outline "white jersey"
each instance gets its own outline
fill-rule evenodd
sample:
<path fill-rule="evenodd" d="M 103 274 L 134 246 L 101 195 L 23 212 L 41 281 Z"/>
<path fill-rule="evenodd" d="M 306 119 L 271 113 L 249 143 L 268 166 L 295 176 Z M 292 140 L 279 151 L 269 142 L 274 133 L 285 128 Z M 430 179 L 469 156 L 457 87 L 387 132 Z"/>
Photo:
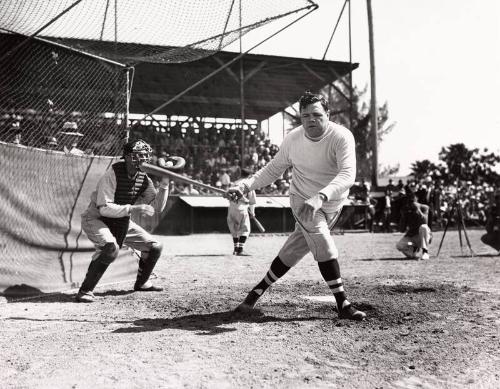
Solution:
<path fill-rule="evenodd" d="M 330 211 L 339 209 L 349 193 L 349 188 L 355 183 L 356 169 L 355 142 L 352 134 L 347 128 L 329 121 L 329 127 L 323 136 L 317 140 L 312 140 L 306 137 L 304 127 L 300 126 L 292 131 L 284 138 L 279 151 L 267 165 L 252 176 L 243 181 L 251 191 L 269 185 L 278 179 L 288 168 L 292 167 L 292 180 L 290 190 L 290 195 L 295 195 L 305 200 L 321 192 L 329 199 L 323 203 L 323 208 Z"/>

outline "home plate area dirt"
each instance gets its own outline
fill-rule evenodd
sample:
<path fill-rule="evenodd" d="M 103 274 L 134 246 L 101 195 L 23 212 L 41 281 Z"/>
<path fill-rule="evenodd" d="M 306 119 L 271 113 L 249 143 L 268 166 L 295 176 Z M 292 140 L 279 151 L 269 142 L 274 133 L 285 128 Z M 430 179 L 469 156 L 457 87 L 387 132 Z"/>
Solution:
<path fill-rule="evenodd" d="M 308 255 L 261 298 L 254 313 L 236 314 L 232 311 L 256 282 L 261 280 L 287 235 L 251 235 L 246 248 L 251 257 L 231 256 L 232 242 L 229 235 L 217 234 L 160 237 L 165 246 L 164 254 L 157 267 L 155 283 L 166 288 L 163 292 L 133 293 L 133 281 L 110 285 L 101 285 L 96 289 L 97 301 L 91 305 L 73 303 L 75 290 L 25 299 L 0 297 L 0 348 L 0 388 L 11 388 L 496 388 L 500 387 L 500 256 L 480 241 L 481 230 L 471 230 L 469 235 L 475 256 L 471 257 L 467 247 L 460 249 L 457 231 L 448 231 L 439 258 L 435 256 L 442 234 L 435 232 L 430 261 L 404 260 L 394 248 L 400 234 L 349 233 L 334 236 L 339 249 L 342 273 L 349 299 L 369 316 L 363 323 L 338 320 L 332 298 L 312 257 Z"/>

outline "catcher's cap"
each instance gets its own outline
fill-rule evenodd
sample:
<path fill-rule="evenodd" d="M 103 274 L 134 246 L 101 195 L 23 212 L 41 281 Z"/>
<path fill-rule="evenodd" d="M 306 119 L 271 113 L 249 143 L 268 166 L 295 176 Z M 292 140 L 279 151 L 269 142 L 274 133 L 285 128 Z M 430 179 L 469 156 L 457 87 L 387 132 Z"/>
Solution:
<path fill-rule="evenodd" d="M 136 140 L 126 143 L 123 147 L 123 156 L 136 152 L 142 152 L 151 153 L 152 149 L 150 145 L 146 142 L 141 139 Z"/>

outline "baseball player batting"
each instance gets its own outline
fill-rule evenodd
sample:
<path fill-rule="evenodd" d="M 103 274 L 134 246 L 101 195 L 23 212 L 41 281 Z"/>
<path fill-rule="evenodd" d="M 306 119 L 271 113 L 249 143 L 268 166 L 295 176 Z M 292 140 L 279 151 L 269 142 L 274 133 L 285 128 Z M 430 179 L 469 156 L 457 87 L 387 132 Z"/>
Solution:
<path fill-rule="evenodd" d="M 343 201 L 347 198 L 350 187 L 354 184 L 356 171 L 355 143 L 352 133 L 344 127 L 330 121 L 328 104 L 324 97 L 307 92 L 300 98 L 299 106 L 302 125 L 290 132 L 284 139 L 279 151 L 268 164 L 252 176 L 227 190 L 226 196 L 236 201 L 249 192 L 266 186 L 277 180 L 288 168 L 292 168 L 292 183 L 290 189 L 290 204 L 296 221 L 295 230 L 289 237 L 270 266 L 265 276 L 248 294 L 242 303 L 236 308 L 236 312 L 246 312 L 253 309 L 258 300 L 269 287 L 283 276 L 310 251 L 318 263 L 320 272 L 335 297 L 339 318 L 364 321 L 366 314 L 356 308 L 348 301 L 341 276 L 338 258 L 338 251 L 332 236 L 332 230 L 341 212 Z"/>

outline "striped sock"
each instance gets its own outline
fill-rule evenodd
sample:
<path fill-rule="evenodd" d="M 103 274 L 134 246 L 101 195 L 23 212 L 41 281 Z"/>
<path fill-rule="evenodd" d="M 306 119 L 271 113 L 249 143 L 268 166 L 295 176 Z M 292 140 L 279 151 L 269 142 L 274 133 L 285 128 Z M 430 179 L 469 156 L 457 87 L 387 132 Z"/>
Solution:
<path fill-rule="evenodd" d="M 335 298 L 337 306 L 339 310 L 343 307 L 346 300 L 346 293 L 345 293 L 342 280 L 340 276 L 340 270 L 339 265 L 337 259 L 333 259 L 323 262 L 318 262 L 318 264 L 321 274 L 332 292 Z"/>
<path fill-rule="evenodd" d="M 273 284 L 280 278 L 287 273 L 290 268 L 284 264 L 278 255 L 273 261 L 268 271 L 265 276 L 252 290 L 254 292 L 260 296 Z"/>
<path fill-rule="evenodd" d="M 239 244 L 238 242 L 239 246 L 238 253 L 242 253 L 243 251 L 244 246 L 247 239 L 247 237 L 245 236 L 240 236 L 239 239 Z"/>
<path fill-rule="evenodd" d="M 238 248 L 238 237 L 233 237 L 234 253 L 236 253 Z"/>

